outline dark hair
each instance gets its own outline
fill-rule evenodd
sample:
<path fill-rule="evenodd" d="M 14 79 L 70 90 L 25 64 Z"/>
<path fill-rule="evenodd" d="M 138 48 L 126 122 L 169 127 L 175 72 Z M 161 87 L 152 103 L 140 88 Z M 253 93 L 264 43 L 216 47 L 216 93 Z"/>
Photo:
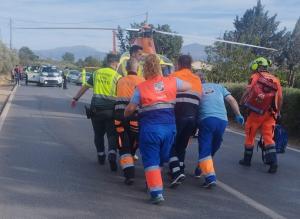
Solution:
<path fill-rule="evenodd" d="M 109 65 L 114 62 L 119 62 L 119 56 L 115 54 L 109 53 L 108 55 L 107 53 L 106 61 L 107 65 Z"/>
<path fill-rule="evenodd" d="M 138 45 L 133 45 L 132 47 L 131 45 L 129 52 L 130 56 L 134 53 L 135 53 L 140 50 L 144 50 L 142 49 L 144 48 Z"/>
<path fill-rule="evenodd" d="M 180 55 L 178 59 L 178 64 L 180 69 L 185 68 L 191 69 L 192 68 L 191 63 L 192 65 L 192 57 L 189 55 Z"/>

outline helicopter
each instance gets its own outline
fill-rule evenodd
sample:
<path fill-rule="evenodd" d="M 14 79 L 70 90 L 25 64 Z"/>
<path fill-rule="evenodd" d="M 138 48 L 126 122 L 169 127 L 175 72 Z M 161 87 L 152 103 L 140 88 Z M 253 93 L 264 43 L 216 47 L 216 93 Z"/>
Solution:
<path fill-rule="evenodd" d="M 168 32 L 157 30 L 146 23 L 140 28 L 125 28 L 120 30 L 135 32 L 137 33 L 137 37 L 135 37 L 131 45 L 137 45 L 142 46 L 144 55 L 151 54 L 155 54 L 159 57 L 163 72 L 164 75 L 168 75 L 170 73 L 174 70 L 174 66 L 171 60 L 161 54 L 157 54 L 153 38 L 153 34 L 161 34 L 173 36 L 177 36 L 201 40 L 205 39 L 203 37 L 196 35 L 189 35 L 172 32 Z M 113 48 L 112 52 L 116 54 L 116 34 L 117 28 L 93 27 L 18 27 L 15 29 L 48 30 L 91 30 L 112 31 L 113 35 Z M 238 42 L 231 41 L 220 39 L 209 39 L 213 42 L 217 42 L 235 45 L 240 46 L 249 47 L 266 50 L 273 51 L 277 51 L 276 49 Z M 129 52 L 126 52 L 121 55 L 119 64 L 117 70 L 117 72 L 124 76 L 127 75 L 126 67 L 127 61 L 130 57 Z M 141 74 L 141 67 L 139 73 L 137 74 Z"/>

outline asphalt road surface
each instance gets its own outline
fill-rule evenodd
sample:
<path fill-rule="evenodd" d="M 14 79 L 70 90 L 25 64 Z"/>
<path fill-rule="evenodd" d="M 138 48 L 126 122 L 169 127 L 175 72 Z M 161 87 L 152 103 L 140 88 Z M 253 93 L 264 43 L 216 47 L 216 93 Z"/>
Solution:
<path fill-rule="evenodd" d="M 260 153 L 255 153 L 251 169 L 237 165 L 243 153 L 243 136 L 230 132 L 225 133 L 223 145 L 215 157 L 215 164 L 218 180 L 218 186 L 211 191 L 200 187 L 203 181 L 192 177 L 193 168 L 197 160 L 197 143 L 194 138 L 188 149 L 187 158 L 187 180 L 175 190 L 168 188 L 168 181 L 165 176 L 165 202 L 160 206 L 153 205 L 148 202 L 149 197 L 145 190 L 145 183 L 141 161 L 137 162 L 137 174 L 135 184 L 129 187 L 123 184 L 122 172 L 111 173 L 108 165 L 98 166 L 95 148 L 93 144 L 93 134 L 90 121 L 85 118 L 83 105 L 89 102 L 91 95 L 90 91 L 82 98 L 75 109 L 70 108 L 71 97 L 75 95 L 79 87 L 70 85 L 67 90 L 55 87 L 38 87 L 34 85 L 17 87 L 1 117 L 0 126 L 0 218 L 177 218 L 299 218 L 300 210 L 300 152 L 288 150 L 286 154 L 279 156 L 279 170 L 277 174 L 271 175 L 267 173 L 267 167 L 262 164 Z"/>

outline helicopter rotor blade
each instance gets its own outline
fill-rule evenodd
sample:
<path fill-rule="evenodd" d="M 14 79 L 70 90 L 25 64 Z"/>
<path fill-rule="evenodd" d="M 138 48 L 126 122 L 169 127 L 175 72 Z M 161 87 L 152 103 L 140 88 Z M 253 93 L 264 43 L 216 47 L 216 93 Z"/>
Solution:
<path fill-rule="evenodd" d="M 154 32 L 163 34 L 173 36 L 178 36 L 190 38 L 202 39 L 202 40 L 204 39 L 216 42 L 221 42 L 230 44 L 243 46 L 255 48 L 267 50 L 274 51 L 278 51 L 277 49 L 266 47 L 259 46 L 250 44 L 237 42 L 225 40 L 220 39 L 216 39 L 206 38 L 194 35 L 188 35 L 175 33 L 167 32 L 156 30 Z"/>
<path fill-rule="evenodd" d="M 126 28 L 123 30 L 135 32 L 139 32 L 140 30 L 141 29 L 130 28 Z"/>

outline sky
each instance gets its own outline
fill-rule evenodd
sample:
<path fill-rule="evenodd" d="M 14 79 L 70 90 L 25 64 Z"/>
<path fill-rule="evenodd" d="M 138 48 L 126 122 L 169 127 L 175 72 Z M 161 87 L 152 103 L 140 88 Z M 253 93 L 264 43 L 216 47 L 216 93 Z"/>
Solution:
<path fill-rule="evenodd" d="M 184 38 L 184 45 L 195 42 L 206 45 L 212 41 L 206 39 L 221 37 L 226 30 L 232 30 L 234 18 L 237 16 L 241 17 L 247 9 L 251 8 L 256 5 L 257 0 L 145 0 L 0 0 L 0 39 L 7 45 L 9 45 L 10 39 L 9 17 L 12 19 L 13 32 L 12 39 L 13 47 L 18 49 L 23 46 L 27 46 L 34 50 L 57 48 L 57 47 L 81 45 L 89 46 L 100 51 L 108 52 L 112 50 L 112 35 L 111 31 L 53 30 L 25 30 L 15 29 L 18 27 L 72 27 L 76 26 L 85 27 L 110 27 L 114 28 L 119 25 L 124 28 L 129 27 L 131 23 L 144 21 L 146 16 L 146 12 L 148 12 L 148 21 L 154 25 L 161 24 L 169 24 L 172 30 L 182 34 L 197 35 L 203 37 L 203 39 Z M 277 14 L 277 21 L 281 22 L 279 28 L 285 27 L 289 30 L 293 30 L 297 20 L 300 16 L 300 0 L 262 0 L 262 3 L 269 12 L 269 15 Z"/>

